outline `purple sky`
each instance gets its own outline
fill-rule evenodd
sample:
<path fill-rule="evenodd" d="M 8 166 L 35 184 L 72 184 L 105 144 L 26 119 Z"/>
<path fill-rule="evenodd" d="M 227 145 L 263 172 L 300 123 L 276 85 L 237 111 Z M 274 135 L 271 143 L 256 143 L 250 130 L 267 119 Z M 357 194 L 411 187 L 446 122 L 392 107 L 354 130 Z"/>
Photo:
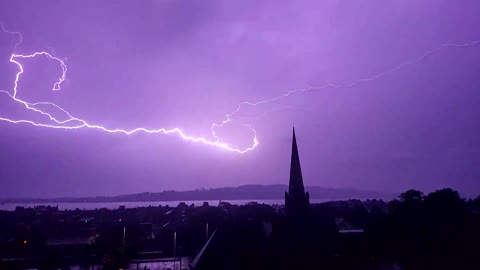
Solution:
<path fill-rule="evenodd" d="M 29 54 L 39 50 L 50 52 L 66 61 L 68 72 L 61 91 L 52 92 L 51 88 L 61 73 L 59 64 L 41 57 L 21 61 L 25 69 L 18 88 L 20 97 L 31 102 L 52 101 L 90 123 L 113 128 L 180 128 L 190 135 L 211 139 L 210 124 L 220 121 L 242 101 L 259 101 L 277 96 L 289 90 L 334 83 L 348 83 L 383 72 L 447 43 L 460 44 L 480 40 L 480 2 L 476 0 L 415 0 L 325 1 L 231 0 L 53 1 L 2 0 L 0 4 L 0 20 L 8 30 L 21 32 L 24 40 L 15 53 Z M 111 134 L 92 129 L 56 130 L 0 121 L 0 197 L 109 195 L 135 192 L 258 184 L 288 183 L 288 175 L 292 124 L 295 122 L 305 184 L 329 187 L 351 187 L 384 191 L 402 191 L 411 187 L 428 191 L 448 186 L 470 195 L 480 193 L 480 76 L 480 44 L 470 46 L 441 49 L 413 65 L 403 67 L 382 77 L 347 88 L 331 88 L 301 93 L 253 108 L 244 107 L 235 119 L 254 125 L 260 142 L 256 149 L 245 154 L 232 153 L 215 147 L 184 141 L 175 135 Z M 11 91 L 18 67 L 9 62 L 17 37 L 0 32 L 0 89 Z M 218 131 L 222 141 L 245 148 L 252 140 L 249 130 L 238 125 L 231 125 Z M 6 95 L 0 95 L 0 116 L 15 119 L 31 117 Z"/>

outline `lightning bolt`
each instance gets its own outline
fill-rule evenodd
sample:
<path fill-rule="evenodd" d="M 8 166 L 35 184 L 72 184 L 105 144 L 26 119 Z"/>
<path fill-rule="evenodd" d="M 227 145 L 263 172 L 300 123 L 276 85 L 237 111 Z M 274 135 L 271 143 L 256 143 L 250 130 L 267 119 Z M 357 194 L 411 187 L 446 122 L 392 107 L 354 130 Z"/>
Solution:
<path fill-rule="evenodd" d="M 42 102 L 30 103 L 17 97 L 19 80 L 24 71 L 22 64 L 16 59 L 34 58 L 40 56 L 44 56 L 59 63 L 62 68 L 62 73 L 60 77 L 53 85 L 52 91 L 57 91 L 61 89 L 61 85 L 66 78 L 67 66 L 63 60 L 45 51 L 41 51 L 26 55 L 13 53 L 8 61 L 18 66 L 19 71 L 15 75 L 13 94 L 4 90 L 0 90 L 0 92 L 9 96 L 12 100 L 23 105 L 28 110 L 49 118 L 50 124 L 39 123 L 31 120 L 25 119 L 17 120 L 1 117 L 0 120 L 15 124 L 23 123 L 39 127 L 58 129 L 74 129 L 87 128 L 96 129 L 110 133 L 121 133 L 129 135 L 134 133 L 141 132 L 152 134 L 176 134 L 183 139 L 188 141 L 197 142 L 221 148 L 232 152 L 236 152 L 242 154 L 250 151 L 256 148 L 259 142 L 256 135 L 256 131 L 249 125 L 244 124 L 243 126 L 247 127 L 252 131 L 253 137 L 251 146 L 246 148 L 241 149 L 229 146 L 227 143 L 221 142 L 219 138 L 216 134 L 216 129 L 221 128 L 234 120 L 226 119 L 219 123 L 212 123 L 211 128 L 213 141 L 202 137 L 196 137 L 185 134 L 180 128 L 167 129 L 163 128 L 157 129 L 149 129 L 141 127 L 129 130 L 117 128 L 118 129 L 111 129 L 103 126 L 91 124 L 81 118 L 75 117 L 70 113 L 59 105 L 49 102 Z M 60 120 L 44 110 L 38 109 L 38 105 L 50 106 L 59 110 L 68 118 L 65 120 Z M 3 32 L 18 36 L 19 40 L 14 47 L 14 52 L 23 39 L 20 32 L 12 32 L 5 29 L 4 25 L 1 24 Z"/>
<path fill-rule="evenodd" d="M 216 147 L 229 151 L 242 154 L 253 150 L 258 146 L 259 142 L 256 131 L 251 125 L 245 124 L 242 125 L 250 129 L 253 135 L 252 143 L 249 147 L 243 148 L 230 147 L 227 143 L 221 142 L 219 138 L 216 134 L 217 129 L 233 122 L 234 118 L 243 107 L 248 106 L 256 106 L 274 102 L 290 96 L 294 94 L 312 91 L 316 91 L 327 88 L 347 88 L 378 79 L 405 67 L 419 63 L 429 56 L 443 49 L 455 47 L 468 47 L 480 44 L 480 40 L 461 44 L 450 43 L 446 43 L 428 51 L 416 58 L 401 63 L 391 68 L 379 73 L 347 83 L 337 84 L 327 84 L 315 87 L 311 87 L 291 90 L 272 98 L 254 102 L 247 101 L 239 103 L 234 111 L 225 115 L 224 119 L 220 123 L 214 122 L 211 126 L 211 134 L 214 140 L 187 135 L 179 128 L 167 129 L 163 128 L 159 129 L 149 129 L 141 127 L 129 130 L 117 128 L 113 129 L 98 125 L 91 124 L 80 118 L 75 117 L 59 105 L 49 102 L 42 102 L 30 103 L 17 97 L 18 85 L 20 78 L 24 71 L 23 67 L 17 59 L 33 58 L 40 56 L 44 56 L 59 63 L 62 69 L 62 73 L 53 86 L 52 91 L 56 91 L 60 90 L 62 82 L 66 79 L 67 66 L 63 60 L 47 52 L 42 51 L 27 55 L 13 53 L 8 61 L 18 66 L 19 71 L 15 75 L 13 94 L 8 91 L 0 90 L 0 92 L 7 95 L 16 102 L 21 104 L 28 110 L 49 118 L 50 124 L 39 123 L 31 120 L 25 119 L 16 120 L 0 117 L 0 120 L 16 124 L 22 123 L 40 127 L 59 129 L 76 129 L 85 128 L 96 129 L 110 133 L 122 133 L 128 135 L 139 132 L 143 132 L 151 134 L 175 134 L 187 141 L 197 142 Z M 59 120 L 46 111 L 37 108 L 39 105 L 48 106 L 55 108 L 60 111 L 66 116 L 66 120 Z M 18 36 L 19 40 L 14 47 L 14 52 L 23 39 L 20 32 L 12 32 L 5 29 L 3 24 L 1 24 L 3 32 Z"/>
<path fill-rule="evenodd" d="M 347 83 L 335 84 L 330 83 L 315 87 L 311 87 L 291 90 L 279 95 L 272 98 L 254 102 L 249 102 L 247 101 L 239 103 L 234 111 L 226 115 L 225 119 L 230 120 L 234 116 L 240 111 L 242 107 L 246 106 L 250 106 L 255 107 L 259 105 L 265 104 L 277 101 L 281 99 L 286 98 L 294 94 L 305 92 L 322 90 L 328 88 L 348 88 L 353 87 L 359 84 L 375 80 L 383 77 L 389 74 L 408 66 L 416 64 L 420 62 L 429 56 L 443 49 L 457 47 L 467 47 L 476 45 L 480 44 L 480 40 L 476 40 L 471 42 L 459 44 L 451 43 L 446 43 L 439 46 L 433 49 L 429 50 L 420 56 L 416 58 L 403 62 L 391 68 L 379 73 Z"/>

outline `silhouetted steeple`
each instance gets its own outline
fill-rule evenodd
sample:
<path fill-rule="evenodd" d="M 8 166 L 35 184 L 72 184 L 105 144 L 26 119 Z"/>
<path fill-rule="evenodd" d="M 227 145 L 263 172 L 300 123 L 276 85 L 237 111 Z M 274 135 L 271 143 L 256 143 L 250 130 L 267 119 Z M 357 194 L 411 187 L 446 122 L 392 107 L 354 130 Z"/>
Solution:
<path fill-rule="evenodd" d="M 301 169 L 299 156 L 296 139 L 295 133 L 295 129 L 293 127 L 293 138 L 292 143 L 291 162 L 290 170 L 289 189 L 289 195 L 292 196 L 294 195 L 301 194 L 303 197 L 305 192 L 304 188 L 303 179 Z"/>
<path fill-rule="evenodd" d="M 299 156 L 296 139 L 295 133 L 295 129 L 293 129 L 292 151 L 291 156 L 290 176 L 289 183 L 289 191 L 285 193 L 285 204 L 287 216 L 296 219 L 303 220 L 304 218 L 308 218 L 310 209 L 309 195 L 307 191 L 305 194 L 304 184 L 302 175 Z"/>

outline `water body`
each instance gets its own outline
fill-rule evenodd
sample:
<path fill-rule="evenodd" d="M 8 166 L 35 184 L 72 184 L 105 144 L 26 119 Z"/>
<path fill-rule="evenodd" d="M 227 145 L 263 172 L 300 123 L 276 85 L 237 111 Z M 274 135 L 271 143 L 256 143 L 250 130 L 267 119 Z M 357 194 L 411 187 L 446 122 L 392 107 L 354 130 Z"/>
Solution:
<path fill-rule="evenodd" d="M 38 206 L 58 206 L 59 210 L 73 210 L 77 209 L 86 210 L 91 210 L 104 208 L 111 209 L 118 209 L 122 204 L 127 208 L 150 207 L 148 206 L 156 207 L 160 205 L 164 206 L 167 205 L 172 207 L 176 207 L 182 202 L 188 205 L 202 206 L 204 202 L 207 202 L 211 206 L 217 206 L 220 201 L 218 200 L 207 200 L 209 201 L 159 201 L 137 202 L 95 202 L 89 203 L 87 202 L 73 203 L 6 203 L 0 204 L 0 210 L 9 211 L 13 211 L 18 205 L 27 208 L 32 208 Z M 239 205 L 243 205 L 251 202 L 255 202 L 260 204 L 277 205 L 283 205 L 285 200 L 279 199 L 273 199 L 271 200 L 226 200 L 223 202 Z M 311 199 L 311 203 L 317 203 L 333 201 L 329 199 Z"/>

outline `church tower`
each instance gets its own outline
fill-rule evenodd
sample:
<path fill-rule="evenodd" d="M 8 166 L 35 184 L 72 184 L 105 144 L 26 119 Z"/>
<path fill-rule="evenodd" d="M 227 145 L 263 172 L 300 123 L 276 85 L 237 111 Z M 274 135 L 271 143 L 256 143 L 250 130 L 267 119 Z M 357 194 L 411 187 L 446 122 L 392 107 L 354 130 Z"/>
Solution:
<path fill-rule="evenodd" d="M 309 196 L 308 192 L 305 192 L 301 170 L 300 162 L 297 145 L 295 133 L 295 129 L 293 129 L 292 151 L 291 156 L 290 174 L 289 185 L 289 191 L 285 193 L 285 202 L 286 214 L 288 218 L 298 220 L 302 220 L 308 218 L 310 214 L 310 207 Z"/>

